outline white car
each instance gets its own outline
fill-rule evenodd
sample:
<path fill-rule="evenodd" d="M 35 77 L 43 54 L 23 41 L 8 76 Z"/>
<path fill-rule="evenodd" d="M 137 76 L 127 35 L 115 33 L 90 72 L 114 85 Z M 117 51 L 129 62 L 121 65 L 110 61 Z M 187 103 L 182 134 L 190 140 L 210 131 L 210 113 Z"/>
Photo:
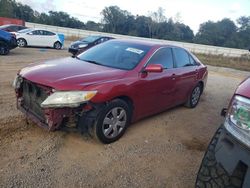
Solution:
<path fill-rule="evenodd" d="M 63 34 L 59 34 L 49 31 L 41 29 L 26 29 L 19 31 L 16 34 L 15 32 L 18 46 L 22 47 L 29 46 L 49 47 L 55 48 L 56 49 L 60 49 L 63 47 L 64 41 L 64 36 Z"/>

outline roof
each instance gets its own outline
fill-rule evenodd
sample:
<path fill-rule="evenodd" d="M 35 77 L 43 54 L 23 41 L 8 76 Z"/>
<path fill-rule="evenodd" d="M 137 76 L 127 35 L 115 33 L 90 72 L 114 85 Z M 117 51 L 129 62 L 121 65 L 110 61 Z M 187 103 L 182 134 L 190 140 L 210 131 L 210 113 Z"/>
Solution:
<path fill-rule="evenodd" d="M 143 45 L 151 47 L 180 47 L 178 46 L 166 44 L 161 43 L 153 41 L 147 41 L 143 39 L 139 40 L 140 39 L 114 39 L 117 41 L 126 42 L 130 42 L 136 44 Z"/>

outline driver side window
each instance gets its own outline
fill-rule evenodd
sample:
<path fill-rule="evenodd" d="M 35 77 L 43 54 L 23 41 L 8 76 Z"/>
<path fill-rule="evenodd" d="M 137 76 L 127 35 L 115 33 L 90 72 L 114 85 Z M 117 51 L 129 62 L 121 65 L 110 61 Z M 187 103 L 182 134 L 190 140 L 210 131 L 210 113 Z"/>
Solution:
<path fill-rule="evenodd" d="M 163 49 L 159 49 L 151 58 L 148 63 L 149 64 L 160 64 L 162 65 L 164 69 L 169 69 L 173 68 L 173 57 L 171 48 L 161 48 Z"/>

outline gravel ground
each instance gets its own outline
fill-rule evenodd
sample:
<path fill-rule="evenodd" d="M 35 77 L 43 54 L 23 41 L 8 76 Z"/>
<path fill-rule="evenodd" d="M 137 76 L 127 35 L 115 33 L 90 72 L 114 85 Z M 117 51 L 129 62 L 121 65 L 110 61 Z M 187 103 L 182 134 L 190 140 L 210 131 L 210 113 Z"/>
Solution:
<path fill-rule="evenodd" d="M 220 110 L 227 105 L 236 87 L 249 73 L 225 68 L 209 67 L 209 76 L 207 86 L 199 104 L 195 109 L 190 109 L 180 106 L 137 122 L 129 127 L 126 133 L 119 141 L 109 145 L 104 145 L 94 140 L 84 137 L 77 133 L 60 131 L 54 132 L 48 132 L 38 127 L 33 123 L 27 123 L 25 117 L 15 108 L 15 94 L 11 85 L 17 71 L 22 67 L 30 63 L 69 55 L 66 50 L 60 50 L 32 48 L 16 48 L 7 56 L 0 56 L 0 160 L 0 187 L 125 187 L 172 187 L 176 188 L 194 187 L 196 175 L 202 158 L 210 139 L 223 120 L 220 116 Z"/>

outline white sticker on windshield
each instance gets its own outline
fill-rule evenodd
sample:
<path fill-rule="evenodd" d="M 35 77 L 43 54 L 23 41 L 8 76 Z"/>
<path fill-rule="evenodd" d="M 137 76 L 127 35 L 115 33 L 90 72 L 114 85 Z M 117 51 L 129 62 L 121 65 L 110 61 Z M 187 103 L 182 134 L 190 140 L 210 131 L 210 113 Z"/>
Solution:
<path fill-rule="evenodd" d="M 133 48 L 127 48 L 126 51 L 128 51 L 139 54 L 141 54 L 145 51 L 139 49 Z"/>

